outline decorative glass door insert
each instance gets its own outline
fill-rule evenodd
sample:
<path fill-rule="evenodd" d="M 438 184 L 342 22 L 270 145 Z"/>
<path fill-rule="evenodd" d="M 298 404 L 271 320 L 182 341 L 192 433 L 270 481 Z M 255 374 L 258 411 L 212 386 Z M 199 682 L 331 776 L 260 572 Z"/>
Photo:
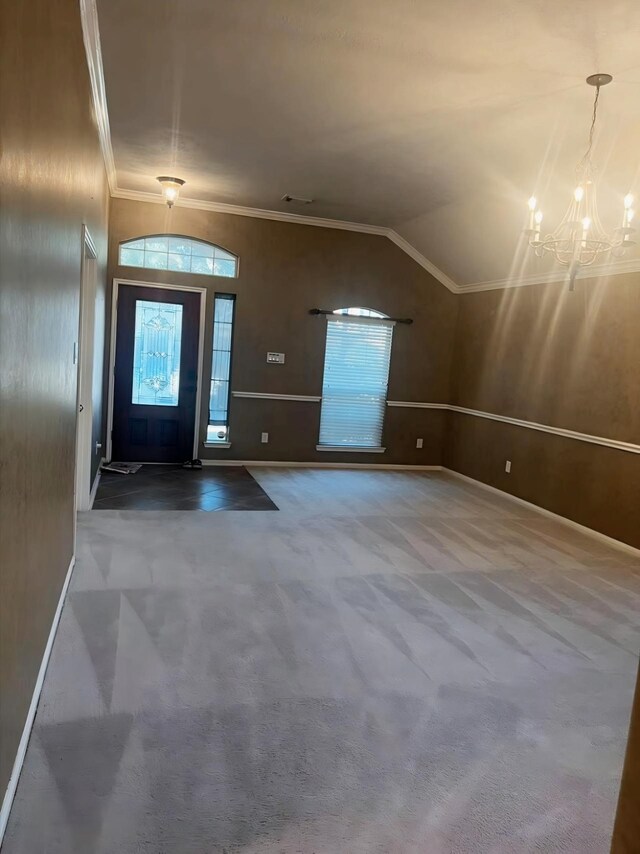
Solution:
<path fill-rule="evenodd" d="M 132 396 L 132 403 L 139 405 L 166 406 L 178 406 L 179 400 L 181 343 L 182 337 L 183 306 L 179 304 L 141 300 L 136 300 Z"/>

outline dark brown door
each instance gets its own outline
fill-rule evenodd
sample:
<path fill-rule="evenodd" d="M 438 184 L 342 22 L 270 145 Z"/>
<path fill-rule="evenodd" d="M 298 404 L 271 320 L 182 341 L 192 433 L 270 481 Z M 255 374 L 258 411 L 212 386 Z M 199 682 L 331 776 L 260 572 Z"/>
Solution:
<path fill-rule="evenodd" d="M 181 462 L 193 458 L 200 302 L 200 293 L 147 287 L 121 285 L 118 292 L 114 389 L 114 410 L 112 444 L 112 460 L 125 462 Z"/>

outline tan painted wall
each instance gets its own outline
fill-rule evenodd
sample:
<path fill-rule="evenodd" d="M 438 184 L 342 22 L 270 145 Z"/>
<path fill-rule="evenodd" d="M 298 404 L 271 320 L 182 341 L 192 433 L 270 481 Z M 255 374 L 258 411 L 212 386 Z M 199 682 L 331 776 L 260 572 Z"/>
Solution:
<path fill-rule="evenodd" d="M 73 364 L 73 344 L 78 335 L 82 223 L 86 222 L 99 251 L 101 290 L 105 285 L 107 198 L 103 164 L 91 115 L 91 101 L 77 0 L 32 0 L 28 3 L 2 3 L 0 16 L 0 204 L 0 363 L 2 374 L 0 413 L 0 738 L 0 797 L 4 794 L 62 586 L 73 551 L 73 507 L 76 404 L 76 368 Z"/>
<path fill-rule="evenodd" d="M 456 337 L 451 401 L 458 405 L 640 445 L 640 274 L 630 274 L 606 280 L 579 280 L 573 293 L 562 283 L 461 295 Z M 458 413 L 450 413 L 446 455 L 447 466 L 633 545 L 640 546 L 640 455 L 628 453 Z M 505 459 L 512 460 L 512 474 L 504 473 Z"/>
<path fill-rule="evenodd" d="M 156 204 L 114 199 L 111 204 L 109 269 L 110 277 L 189 284 L 208 287 L 205 365 L 209 371 L 212 331 L 213 293 L 217 291 L 237 293 L 235 338 L 232 367 L 232 388 L 239 391 L 308 395 L 321 395 L 326 321 L 308 314 L 310 308 L 334 308 L 357 305 L 378 309 L 389 315 L 414 318 L 412 326 L 395 325 L 389 385 L 390 400 L 448 401 L 456 298 L 385 237 L 178 208 L 171 210 Z M 231 450 L 201 449 L 202 456 L 211 458 L 427 464 L 441 464 L 445 417 L 438 411 L 387 408 L 383 441 L 388 450 L 384 455 L 317 452 L 320 411 L 318 403 L 243 399 L 231 400 L 230 422 Z M 118 267 L 118 243 L 141 235 L 164 232 L 177 233 L 215 242 L 240 256 L 239 276 L 236 280 Z M 286 365 L 266 365 L 266 353 L 270 350 L 286 353 Z M 205 438 L 208 392 L 201 412 L 200 439 Z M 260 444 L 260 433 L 270 432 L 270 444 Z M 414 448 L 417 437 L 425 439 L 422 451 Z"/>

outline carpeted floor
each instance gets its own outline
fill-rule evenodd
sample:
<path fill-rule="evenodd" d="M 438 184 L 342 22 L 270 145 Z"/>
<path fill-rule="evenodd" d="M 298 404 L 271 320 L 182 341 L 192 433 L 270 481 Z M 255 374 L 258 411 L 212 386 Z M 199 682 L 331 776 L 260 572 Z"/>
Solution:
<path fill-rule="evenodd" d="M 608 851 L 639 649 L 640 561 L 537 513 L 443 474 L 257 469 L 252 472 L 281 511 L 220 513 L 101 511 L 81 516 L 78 557 L 2 854 L 449 854 L 604 854 Z"/>

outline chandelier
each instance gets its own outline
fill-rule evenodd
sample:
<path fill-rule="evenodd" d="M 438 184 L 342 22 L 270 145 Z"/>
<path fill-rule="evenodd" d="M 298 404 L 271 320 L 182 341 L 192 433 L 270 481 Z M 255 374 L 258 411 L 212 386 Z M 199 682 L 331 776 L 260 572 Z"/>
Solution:
<path fill-rule="evenodd" d="M 593 74 L 586 79 L 587 84 L 596 88 L 587 148 L 576 168 L 577 185 L 574 191 L 572 200 L 564 216 L 554 231 L 541 236 L 541 226 L 543 215 L 534 196 L 529 199 L 529 223 L 527 231 L 530 245 L 540 257 L 550 253 L 560 265 L 567 267 L 570 290 L 574 289 L 575 279 L 580 269 L 591 265 L 601 256 L 609 252 L 619 256 L 636 242 L 631 238 L 635 231 L 631 224 L 634 216 L 633 197 L 630 193 L 624 197 L 622 223 L 610 233 L 605 232 L 598 215 L 595 183 L 596 171 L 591 158 L 600 88 L 613 80 L 610 74 Z"/>

